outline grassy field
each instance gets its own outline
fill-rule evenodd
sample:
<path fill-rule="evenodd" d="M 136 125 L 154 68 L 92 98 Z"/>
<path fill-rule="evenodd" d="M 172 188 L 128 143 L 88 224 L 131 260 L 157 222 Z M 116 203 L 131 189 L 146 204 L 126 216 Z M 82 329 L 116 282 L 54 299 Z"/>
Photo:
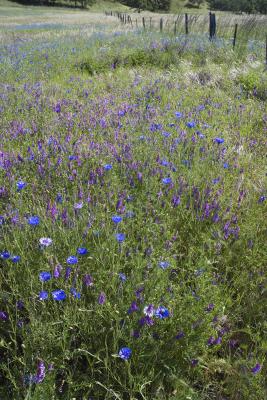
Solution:
<path fill-rule="evenodd" d="M 264 25 L 267 17 L 218 14 L 218 37 L 212 41 L 208 39 L 206 14 L 191 22 L 189 35 L 185 35 L 182 21 L 173 34 L 174 13 L 164 16 L 163 32 L 159 32 L 160 14 L 131 14 L 133 24 L 122 25 L 116 17 L 105 16 L 99 4 L 93 12 L 56 8 L 23 7 L 2 0 L 0 8 L 0 370 L 0 400 L 266 400 L 267 332 L 266 230 L 267 200 L 266 139 L 267 127 Z M 233 24 L 238 20 L 240 29 L 235 51 L 232 47 Z M 143 31 L 142 16 L 153 23 Z"/>

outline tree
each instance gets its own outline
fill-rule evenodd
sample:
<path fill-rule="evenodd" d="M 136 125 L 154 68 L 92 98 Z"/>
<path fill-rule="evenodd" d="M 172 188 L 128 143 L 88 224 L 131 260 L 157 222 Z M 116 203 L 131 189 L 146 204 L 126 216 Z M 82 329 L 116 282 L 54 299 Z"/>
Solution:
<path fill-rule="evenodd" d="M 216 10 L 221 10 L 239 12 L 244 12 L 249 13 L 258 12 L 266 14 L 267 12 L 267 0 L 208 0 L 208 3 L 211 9 Z"/>
<path fill-rule="evenodd" d="M 205 2 L 205 0 L 189 0 L 189 5 L 196 6 L 199 8 L 199 6 Z"/>

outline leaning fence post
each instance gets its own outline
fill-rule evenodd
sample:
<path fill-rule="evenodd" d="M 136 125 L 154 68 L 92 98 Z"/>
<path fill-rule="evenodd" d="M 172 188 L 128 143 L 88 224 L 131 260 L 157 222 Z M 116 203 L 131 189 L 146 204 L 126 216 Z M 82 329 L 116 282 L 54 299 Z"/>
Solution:
<path fill-rule="evenodd" d="M 150 17 L 150 31 L 152 28 L 152 17 Z"/>
<path fill-rule="evenodd" d="M 188 15 L 186 12 L 185 17 L 185 33 L 188 34 Z"/>
<path fill-rule="evenodd" d="M 174 26 L 174 35 L 176 35 L 177 31 L 177 21 L 175 21 Z"/>
<path fill-rule="evenodd" d="M 235 28 L 233 42 L 233 50 L 235 47 L 237 34 L 237 30 L 238 24 L 235 24 Z"/>
<path fill-rule="evenodd" d="M 163 18 L 161 18 L 160 21 L 160 32 L 162 32 L 163 28 Z"/>

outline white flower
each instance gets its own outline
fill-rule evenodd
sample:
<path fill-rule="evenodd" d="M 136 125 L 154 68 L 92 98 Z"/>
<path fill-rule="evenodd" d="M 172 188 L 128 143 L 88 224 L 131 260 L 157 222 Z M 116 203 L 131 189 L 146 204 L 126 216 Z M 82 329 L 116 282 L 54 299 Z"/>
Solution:
<path fill-rule="evenodd" d="M 39 241 L 42 246 L 47 247 L 51 245 L 52 244 L 52 240 L 51 238 L 47 238 L 43 237 L 42 239 L 41 237 Z"/>

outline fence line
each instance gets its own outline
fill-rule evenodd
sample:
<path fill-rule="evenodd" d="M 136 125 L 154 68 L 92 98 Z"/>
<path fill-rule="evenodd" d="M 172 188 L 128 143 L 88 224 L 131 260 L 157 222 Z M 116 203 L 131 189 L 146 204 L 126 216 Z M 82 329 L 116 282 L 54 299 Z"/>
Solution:
<path fill-rule="evenodd" d="M 117 17 L 122 24 L 130 24 L 133 28 L 133 22 L 130 15 L 125 13 L 111 11 L 107 12 L 106 10 L 105 15 L 108 16 Z M 217 24 L 216 23 L 216 17 L 215 13 L 209 12 L 209 17 L 208 21 L 209 25 L 208 29 L 210 41 L 216 37 Z M 184 15 L 184 30 L 186 35 L 190 34 L 189 33 L 189 21 L 191 25 L 197 22 L 200 16 L 198 15 L 194 15 L 193 18 L 189 19 L 189 16 L 186 12 Z M 145 32 L 149 26 L 150 31 L 154 25 L 152 22 L 152 18 L 151 15 L 147 21 L 144 15 L 142 18 L 142 26 Z M 173 31 L 174 35 L 177 35 L 177 30 L 178 24 L 182 26 L 182 22 L 183 14 L 179 14 L 174 22 Z M 237 40 L 238 25 L 236 22 L 235 25 L 233 35 L 233 40 L 232 44 L 233 46 L 233 50 L 235 49 Z M 159 31 L 162 33 L 164 29 L 164 19 L 165 18 L 161 17 L 159 23 Z M 267 32 L 266 35 L 266 57 L 265 62 L 267 67 Z M 169 19 L 165 20 L 165 27 L 169 27 Z M 139 27 L 138 23 L 138 19 L 136 17 L 135 23 L 137 28 Z"/>

